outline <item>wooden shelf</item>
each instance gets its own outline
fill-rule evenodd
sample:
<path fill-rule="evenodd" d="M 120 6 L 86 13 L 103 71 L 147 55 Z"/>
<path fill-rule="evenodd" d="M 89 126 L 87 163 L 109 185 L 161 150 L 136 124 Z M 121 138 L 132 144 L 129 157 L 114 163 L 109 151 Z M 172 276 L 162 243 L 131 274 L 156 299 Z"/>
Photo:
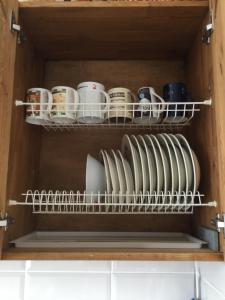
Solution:
<path fill-rule="evenodd" d="M 37 7 L 175 7 L 179 6 L 186 7 L 208 7 L 209 0 L 159 0 L 131 1 L 109 1 L 111 0 L 103 1 L 99 0 L 89 1 L 83 1 L 71 0 L 70 2 L 61 0 L 62 1 L 50 0 L 19 0 L 20 7 L 26 8 Z"/>
<path fill-rule="evenodd" d="M 216 252 L 208 250 L 201 249 L 193 251 L 188 251 L 184 249 L 178 250 L 169 250 L 155 249 L 151 251 L 150 250 L 110 249 L 104 250 L 106 249 L 90 249 L 89 251 L 85 250 L 75 250 L 67 249 L 69 250 L 55 249 L 9 249 L 8 251 L 3 253 L 3 259 L 6 260 L 70 260 L 141 260 L 164 261 L 223 261 L 223 252 Z"/>
<path fill-rule="evenodd" d="M 30 1 L 20 2 L 20 10 L 21 22 L 26 29 L 25 32 L 36 46 L 36 50 L 46 59 L 82 59 L 86 60 L 91 59 L 159 59 L 182 58 L 186 56 L 195 36 L 201 25 L 202 21 L 208 10 L 208 1 L 201 0 L 191 1 L 174 1 L 138 1 L 134 2 L 126 1 L 87 1 L 65 2 L 43 1 Z"/>

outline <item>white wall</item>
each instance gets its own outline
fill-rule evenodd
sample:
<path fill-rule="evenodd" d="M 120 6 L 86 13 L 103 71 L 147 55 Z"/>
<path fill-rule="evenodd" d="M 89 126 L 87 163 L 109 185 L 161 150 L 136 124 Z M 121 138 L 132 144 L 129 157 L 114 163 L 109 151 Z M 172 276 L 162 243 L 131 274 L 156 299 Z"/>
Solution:
<path fill-rule="evenodd" d="M 8 300 L 65 300 L 96 300 L 165 300 L 191 300 L 194 295 L 194 262 L 132 262 L 116 261 L 112 262 L 96 261 L 63 261 L 53 262 L 29 261 L 25 262 L 17 261 L 12 261 L 6 262 L 0 262 L 0 299 Z M 198 263 L 202 277 L 202 300 L 220 300 L 225 299 L 225 263 Z"/>
<path fill-rule="evenodd" d="M 224 300 L 225 298 L 225 261 L 224 263 L 220 262 L 201 262 L 198 264 L 201 275 L 201 281 L 202 285 L 201 289 L 202 293 L 202 300 Z"/>

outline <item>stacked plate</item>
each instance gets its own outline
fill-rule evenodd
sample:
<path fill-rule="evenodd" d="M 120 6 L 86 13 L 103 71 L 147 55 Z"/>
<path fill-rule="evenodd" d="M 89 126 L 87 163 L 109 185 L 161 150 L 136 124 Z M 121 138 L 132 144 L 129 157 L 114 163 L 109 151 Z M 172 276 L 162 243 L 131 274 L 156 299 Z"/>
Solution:
<path fill-rule="evenodd" d="M 138 194 L 150 194 L 150 195 L 170 197 L 176 196 L 176 202 L 179 197 L 187 195 L 195 195 L 198 189 L 200 181 L 200 168 L 198 160 L 185 137 L 180 134 L 168 134 L 164 133 L 155 135 L 123 135 L 122 141 L 121 150 L 100 150 L 101 160 L 104 166 L 104 168 L 99 161 L 98 164 L 103 167 L 98 168 L 98 172 L 94 171 L 91 172 L 95 174 L 94 179 L 96 183 L 95 188 L 91 187 L 88 181 L 90 171 L 87 163 L 86 182 L 86 192 L 91 193 L 102 193 L 118 195 L 118 201 L 130 201 L 130 196 Z"/>

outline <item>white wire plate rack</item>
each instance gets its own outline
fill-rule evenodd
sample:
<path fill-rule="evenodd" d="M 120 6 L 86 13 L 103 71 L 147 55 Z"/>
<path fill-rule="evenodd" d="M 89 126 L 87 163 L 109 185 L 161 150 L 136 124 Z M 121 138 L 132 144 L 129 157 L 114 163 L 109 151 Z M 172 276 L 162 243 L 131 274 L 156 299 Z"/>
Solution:
<path fill-rule="evenodd" d="M 195 195 L 191 192 L 187 194 L 183 193 L 179 194 L 162 194 L 151 193 L 141 194 L 143 193 L 135 194 L 120 194 L 106 194 L 91 194 L 69 191 L 38 191 L 39 190 L 33 191 L 30 190 L 21 195 L 24 201 L 9 200 L 9 204 L 12 205 L 31 206 L 34 214 L 192 214 L 195 207 L 216 207 L 217 203 L 215 201 L 204 203 L 202 201 L 205 196 L 198 191 Z"/>
<path fill-rule="evenodd" d="M 189 124 L 197 112 L 199 112 L 203 107 L 212 105 L 212 100 L 211 99 L 200 102 L 174 102 L 156 103 L 115 103 L 106 105 L 105 103 L 80 103 L 76 108 L 74 104 L 70 104 L 65 108 L 65 103 L 54 103 L 54 109 L 49 108 L 49 104 L 31 103 L 27 103 L 16 99 L 16 106 L 25 106 L 29 116 L 37 116 L 41 114 L 45 114 L 45 119 L 41 125 L 43 127 L 47 130 L 67 130 L 83 128 L 104 128 L 108 127 L 113 128 L 157 128 L 161 129 L 165 128 L 181 128 Z M 55 115 L 62 117 L 62 121 L 69 114 L 68 122 L 57 123 L 53 121 Z M 71 113 L 73 116 L 71 119 Z"/>

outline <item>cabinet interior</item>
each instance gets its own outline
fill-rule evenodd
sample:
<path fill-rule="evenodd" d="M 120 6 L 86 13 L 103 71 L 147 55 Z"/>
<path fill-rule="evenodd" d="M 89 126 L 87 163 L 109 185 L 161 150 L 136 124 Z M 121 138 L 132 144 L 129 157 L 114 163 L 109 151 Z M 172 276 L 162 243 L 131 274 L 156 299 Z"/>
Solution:
<path fill-rule="evenodd" d="M 186 83 L 193 98 L 199 101 L 210 98 L 213 88 L 212 81 L 211 48 L 201 42 L 202 26 L 208 19 L 206 1 L 195 1 L 204 3 L 194 8 L 177 7 L 172 9 L 168 7 L 160 9 L 143 7 L 122 9 L 105 7 L 101 9 L 89 8 L 72 8 L 68 10 L 64 8 L 30 7 L 24 2 L 20 9 L 20 19 L 28 40 L 17 47 L 14 86 L 14 99 L 24 99 L 26 90 L 31 87 L 45 87 L 50 89 L 54 86 L 65 85 L 76 87 L 80 81 L 100 81 L 108 88 L 119 86 L 124 86 L 135 92 L 142 86 L 154 86 L 157 92 L 162 96 L 162 86 L 168 82 L 181 81 Z M 8 181 L 8 199 L 19 199 L 20 195 L 28 189 L 52 189 L 83 190 L 85 186 L 86 157 L 88 153 L 98 157 L 100 149 L 120 148 L 121 139 L 127 129 L 89 129 L 66 132 L 49 132 L 40 127 L 26 124 L 24 120 L 24 110 L 14 106 L 12 110 L 10 155 Z M 7 211 L 15 220 L 15 224 L 11 225 L 6 234 L 5 245 L 7 249 L 7 242 L 34 230 L 42 230 L 115 231 L 142 231 L 183 232 L 195 235 L 198 226 L 210 227 L 210 220 L 215 216 L 217 209 L 211 208 L 196 209 L 193 215 L 49 215 L 33 215 L 29 208 L 9 206 Z M 205 194 L 205 201 L 220 200 L 219 188 L 216 184 L 218 160 L 216 134 L 214 134 L 216 120 L 213 107 L 204 109 L 195 118 L 190 126 L 182 130 L 199 158 L 201 167 L 201 180 L 200 191 Z M 128 133 L 141 133 L 150 131 L 136 130 L 129 130 Z"/>

